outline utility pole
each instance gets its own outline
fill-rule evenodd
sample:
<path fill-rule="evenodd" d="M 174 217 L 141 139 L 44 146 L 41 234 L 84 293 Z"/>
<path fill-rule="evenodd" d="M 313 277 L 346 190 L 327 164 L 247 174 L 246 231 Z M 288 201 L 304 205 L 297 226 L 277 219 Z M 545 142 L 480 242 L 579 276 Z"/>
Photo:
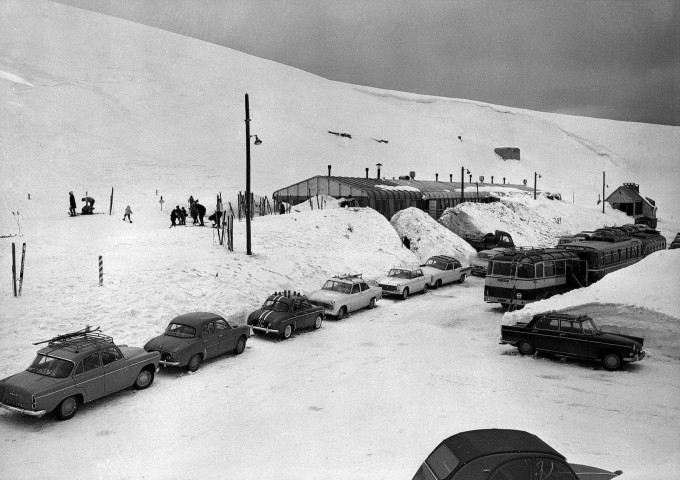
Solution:
<path fill-rule="evenodd" d="M 603 170 L 603 174 L 602 193 L 602 212 L 604 215 L 605 211 L 605 173 Z"/>
<path fill-rule="evenodd" d="M 534 178 L 534 200 L 536 200 L 537 196 L 537 177 L 540 178 L 542 177 L 536 172 L 535 171 Z"/>
<path fill-rule="evenodd" d="M 463 167 L 461 167 L 461 202 L 462 204 L 465 200 L 464 199 L 464 176 L 465 168 Z"/>
<path fill-rule="evenodd" d="M 245 95 L 245 109 L 246 117 L 245 121 L 246 131 L 246 187 L 245 198 L 246 234 L 247 237 L 246 242 L 247 255 L 252 255 L 251 244 L 251 219 L 250 204 L 251 200 L 250 169 L 250 128 L 249 105 L 249 98 L 247 92 Z"/>

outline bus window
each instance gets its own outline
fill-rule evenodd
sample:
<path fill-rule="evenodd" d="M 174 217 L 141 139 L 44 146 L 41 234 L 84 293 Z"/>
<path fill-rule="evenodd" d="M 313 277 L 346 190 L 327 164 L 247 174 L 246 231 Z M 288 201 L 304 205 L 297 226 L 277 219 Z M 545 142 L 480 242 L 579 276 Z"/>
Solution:
<path fill-rule="evenodd" d="M 517 277 L 520 278 L 527 279 L 531 279 L 535 278 L 534 265 L 521 263 L 523 264 L 520 264 L 517 273 Z"/>
<path fill-rule="evenodd" d="M 609 251 L 605 252 L 603 252 L 603 262 L 606 266 L 607 265 L 611 263 L 611 252 Z"/>
<path fill-rule="evenodd" d="M 565 262 L 563 261 L 556 261 L 555 264 L 555 271 L 556 275 L 560 276 L 561 275 L 565 275 Z"/>
<path fill-rule="evenodd" d="M 514 276 L 516 264 L 509 262 L 502 262 L 493 262 L 493 274 L 501 276 Z"/>
<path fill-rule="evenodd" d="M 545 264 L 544 272 L 544 276 L 547 277 L 554 276 L 555 274 L 555 268 L 554 261 L 546 261 Z"/>
<path fill-rule="evenodd" d="M 543 276 L 543 263 L 537 263 L 535 267 L 536 267 L 536 278 L 542 278 Z"/>

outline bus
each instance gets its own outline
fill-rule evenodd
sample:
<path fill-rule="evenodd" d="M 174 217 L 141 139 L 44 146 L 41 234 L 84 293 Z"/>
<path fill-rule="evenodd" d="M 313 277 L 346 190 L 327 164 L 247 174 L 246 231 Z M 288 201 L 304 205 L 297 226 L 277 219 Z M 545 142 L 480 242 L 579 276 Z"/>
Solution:
<path fill-rule="evenodd" d="M 521 250 L 511 254 L 498 255 L 489 261 L 485 283 L 484 300 L 488 303 L 500 303 L 505 310 L 522 308 L 524 305 L 594 283 L 607 274 L 635 263 L 657 250 L 665 249 L 666 243 L 665 237 L 654 231 L 630 233 L 618 228 L 597 229 L 588 240 L 562 244 L 558 248 L 526 250 Z"/>

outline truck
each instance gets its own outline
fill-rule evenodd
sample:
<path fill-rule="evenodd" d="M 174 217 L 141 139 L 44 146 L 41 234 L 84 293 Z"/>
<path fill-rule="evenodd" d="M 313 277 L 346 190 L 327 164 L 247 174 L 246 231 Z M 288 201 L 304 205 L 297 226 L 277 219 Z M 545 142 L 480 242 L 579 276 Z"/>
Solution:
<path fill-rule="evenodd" d="M 514 243 L 510 234 L 503 231 L 497 230 L 493 233 L 488 233 L 482 236 L 465 236 L 464 240 L 468 242 L 477 252 L 484 250 L 489 250 L 497 247 L 508 248 L 514 248 Z"/>

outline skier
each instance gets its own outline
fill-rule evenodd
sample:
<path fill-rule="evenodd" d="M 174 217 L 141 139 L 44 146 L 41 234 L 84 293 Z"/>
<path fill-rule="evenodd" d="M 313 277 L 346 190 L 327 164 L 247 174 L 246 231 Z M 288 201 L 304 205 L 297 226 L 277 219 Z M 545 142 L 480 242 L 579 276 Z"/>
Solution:
<path fill-rule="evenodd" d="M 186 225 L 186 218 L 188 215 L 186 210 L 184 206 L 183 208 L 182 206 L 181 211 L 182 225 Z"/>
<path fill-rule="evenodd" d="M 198 211 L 196 207 L 195 202 L 190 208 L 190 215 L 191 215 L 193 220 L 193 224 L 196 225 L 198 221 L 197 219 L 198 217 Z"/>
<path fill-rule="evenodd" d="M 195 205 L 194 203 L 197 212 L 197 216 L 199 217 L 200 222 L 200 226 L 204 226 L 204 222 L 203 218 L 204 218 L 206 212 L 206 208 L 202 205 L 197 202 L 196 200 Z"/>
<path fill-rule="evenodd" d="M 132 212 L 130 206 L 128 205 L 125 210 L 123 221 L 124 221 L 126 217 L 127 217 L 130 223 L 132 223 L 131 218 L 130 216 Z"/>
<path fill-rule="evenodd" d="M 172 227 L 176 226 L 176 217 L 177 219 L 176 211 L 174 208 L 171 212 L 170 216 L 171 222 L 171 227 Z"/>
<path fill-rule="evenodd" d="M 73 191 L 69 191 L 69 199 L 70 203 L 69 214 L 71 216 L 76 216 L 76 206 L 77 206 Z"/>
<path fill-rule="evenodd" d="M 222 212 L 220 211 L 216 211 L 208 217 L 208 221 L 209 220 L 214 222 L 213 227 L 217 227 L 219 225 L 222 214 Z"/>

